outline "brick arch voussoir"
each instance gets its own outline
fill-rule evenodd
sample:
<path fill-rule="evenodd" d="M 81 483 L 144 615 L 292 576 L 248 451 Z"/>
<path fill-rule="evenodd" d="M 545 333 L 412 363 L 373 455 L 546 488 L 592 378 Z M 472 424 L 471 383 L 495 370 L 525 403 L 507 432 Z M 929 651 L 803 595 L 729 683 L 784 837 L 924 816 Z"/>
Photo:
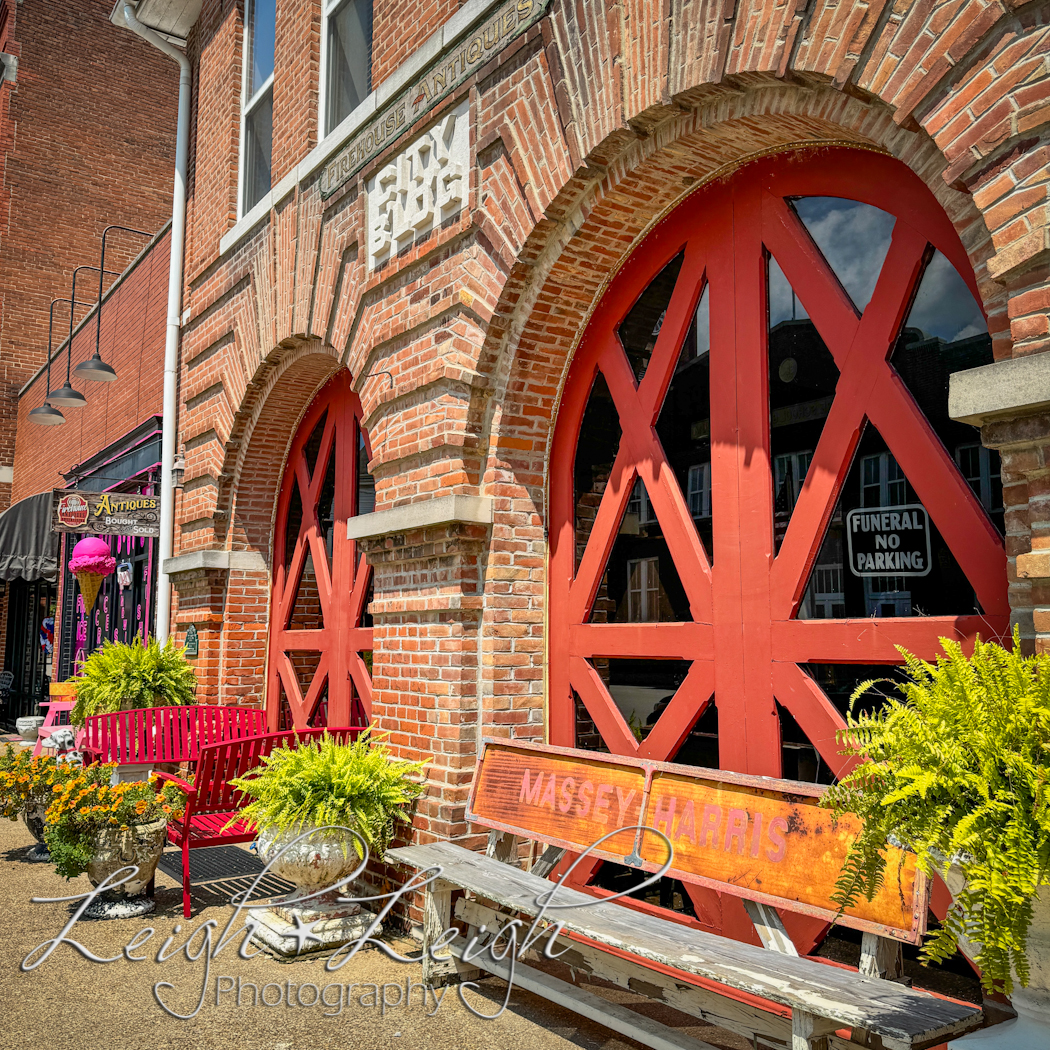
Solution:
<path fill-rule="evenodd" d="M 263 360 L 249 386 L 238 410 L 227 446 L 218 505 L 228 513 L 233 549 L 258 551 L 270 565 L 272 535 L 277 496 L 289 447 L 304 414 L 319 390 L 341 367 L 338 351 L 318 340 L 306 340 L 277 348 Z"/>

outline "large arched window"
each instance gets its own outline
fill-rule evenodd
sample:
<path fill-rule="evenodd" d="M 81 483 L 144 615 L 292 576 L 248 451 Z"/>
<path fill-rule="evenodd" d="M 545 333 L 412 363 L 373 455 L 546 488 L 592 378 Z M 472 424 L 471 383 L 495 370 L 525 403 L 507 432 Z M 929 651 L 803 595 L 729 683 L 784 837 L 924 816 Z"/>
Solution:
<path fill-rule="evenodd" d="M 926 186 L 900 163 L 877 152 L 831 148 L 763 158 L 694 193 L 646 236 L 608 286 L 576 350 L 560 408 L 551 456 L 550 742 L 760 774 L 827 782 L 844 770 L 835 735 L 856 682 L 892 673 L 899 645 L 932 658 L 940 638 L 1001 637 L 1009 626 L 999 457 L 981 446 L 978 431 L 947 418 L 948 374 L 992 361 L 991 343 L 970 264 L 954 228 Z"/>
<path fill-rule="evenodd" d="M 308 408 L 292 443 L 278 500 L 273 551 L 274 566 L 268 662 L 267 706 L 271 727 L 284 728 L 367 723 L 371 709 L 372 621 L 366 610 L 371 597 L 371 570 L 347 535 L 347 519 L 374 509 L 374 481 L 366 469 L 370 454 L 368 436 L 360 425 L 360 403 L 344 370 L 329 381 Z"/>

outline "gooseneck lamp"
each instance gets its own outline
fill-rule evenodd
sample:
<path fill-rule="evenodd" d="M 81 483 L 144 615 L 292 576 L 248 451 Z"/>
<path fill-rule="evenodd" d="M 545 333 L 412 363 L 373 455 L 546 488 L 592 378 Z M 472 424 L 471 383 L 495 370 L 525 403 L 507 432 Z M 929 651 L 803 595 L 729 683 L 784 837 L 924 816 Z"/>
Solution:
<path fill-rule="evenodd" d="M 91 358 L 78 364 L 74 370 L 78 377 L 86 380 L 110 382 L 118 378 L 114 368 L 103 361 L 100 354 L 101 311 L 103 290 L 105 271 L 105 255 L 107 234 L 114 230 L 135 234 L 152 239 L 153 234 L 118 225 L 110 225 L 103 231 L 100 264 L 97 269 L 99 273 L 98 306 L 96 313 L 96 344 L 94 353 Z"/>
<path fill-rule="evenodd" d="M 75 304 L 70 299 L 58 298 L 51 301 L 49 312 L 49 335 L 48 340 L 46 380 L 47 390 L 43 404 L 29 412 L 29 418 L 35 423 L 42 425 L 59 425 L 65 422 L 65 418 L 62 412 L 51 404 L 52 396 L 50 385 L 50 375 L 52 355 L 53 329 L 53 315 L 55 303 L 69 303 L 72 312 L 74 305 L 94 305 L 82 302 Z"/>

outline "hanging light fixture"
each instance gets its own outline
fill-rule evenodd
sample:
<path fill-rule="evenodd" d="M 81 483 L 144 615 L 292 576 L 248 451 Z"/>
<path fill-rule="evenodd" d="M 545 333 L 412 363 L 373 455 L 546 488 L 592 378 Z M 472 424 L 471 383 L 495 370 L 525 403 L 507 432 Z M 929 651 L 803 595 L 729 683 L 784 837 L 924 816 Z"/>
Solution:
<path fill-rule="evenodd" d="M 83 407 L 88 403 L 85 396 L 71 386 L 71 364 L 74 322 L 75 296 L 76 281 L 78 273 L 82 270 L 96 270 L 94 266 L 82 265 L 75 268 L 73 272 L 70 306 L 69 333 L 67 343 L 67 373 L 65 383 L 60 389 L 49 395 L 51 403 L 59 406 L 76 408 Z"/>
<path fill-rule="evenodd" d="M 98 307 L 96 313 L 96 344 L 94 353 L 91 358 L 79 364 L 74 370 L 78 377 L 87 380 L 109 382 L 116 380 L 117 374 L 114 368 L 103 361 L 100 354 L 101 311 L 104 277 L 109 272 L 104 269 L 107 234 L 113 229 L 152 238 L 153 234 L 117 225 L 112 225 L 103 230 L 100 263 L 98 268 L 99 276 Z"/>
<path fill-rule="evenodd" d="M 42 425 L 58 425 L 65 422 L 65 418 L 61 411 L 54 407 L 50 402 L 53 396 L 50 387 L 50 375 L 52 356 L 53 328 L 53 314 L 55 302 L 70 302 L 70 308 L 72 312 L 73 305 L 68 299 L 60 298 L 52 300 L 49 312 L 49 329 L 46 379 L 47 393 L 43 404 L 30 411 L 29 418 L 35 423 Z"/>

